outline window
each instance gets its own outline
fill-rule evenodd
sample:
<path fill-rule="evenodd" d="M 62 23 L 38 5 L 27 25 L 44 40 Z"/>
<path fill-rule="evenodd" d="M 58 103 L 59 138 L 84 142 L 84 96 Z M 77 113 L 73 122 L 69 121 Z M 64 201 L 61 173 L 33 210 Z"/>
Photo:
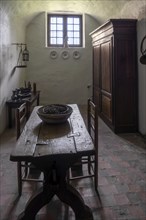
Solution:
<path fill-rule="evenodd" d="M 48 14 L 48 36 L 47 34 L 48 40 L 47 38 L 48 43 L 48 47 L 52 46 L 57 47 L 63 47 L 68 45 L 70 47 L 82 47 L 82 16 L 80 15 L 70 15 L 52 14 Z"/>

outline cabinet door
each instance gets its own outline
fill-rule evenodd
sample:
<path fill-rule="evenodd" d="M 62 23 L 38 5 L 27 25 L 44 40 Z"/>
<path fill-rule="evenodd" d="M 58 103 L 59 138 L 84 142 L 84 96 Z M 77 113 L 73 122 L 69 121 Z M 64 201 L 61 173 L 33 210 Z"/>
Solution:
<path fill-rule="evenodd" d="M 108 120 L 112 121 L 112 39 L 109 39 L 101 44 L 101 114 Z"/>
<path fill-rule="evenodd" d="M 99 112 L 100 110 L 100 45 L 98 45 L 94 47 L 93 54 L 93 100 L 96 105 L 97 105 L 98 109 Z"/>
<path fill-rule="evenodd" d="M 98 45 L 94 48 L 93 53 L 93 78 L 94 86 L 96 87 L 100 87 L 100 45 Z"/>

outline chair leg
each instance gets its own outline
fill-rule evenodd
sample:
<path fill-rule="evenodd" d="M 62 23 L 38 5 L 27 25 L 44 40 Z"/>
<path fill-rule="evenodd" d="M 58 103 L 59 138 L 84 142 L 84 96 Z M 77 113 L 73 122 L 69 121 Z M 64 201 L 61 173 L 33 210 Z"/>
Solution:
<path fill-rule="evenodd" d="M 68 184 L 70 181 L 70 167 L 69 170 L 67 171 L 66 180 Z"/>
<path fill-rule="evenodd" d="M 92 161 L 91 156 L 88 156 L 88 173 L 91 174 L 91 165 L 92 167 L 91 163 L 91 159 Z"/>
<path fill-rule="evenodd" d="M 28 173 L 28 168 L 29 170 L 28 166 L 28 162 L 25 162 L 24 175 L 25 179 L 27 177 Z M 21 175 L 22 175 L 22 174 L 21 173 Z"/>
<path fill-rule="evenodd" d="M 102 203 L 99 192 L 98 191 L 98 163 L 97 158 L 95 158 L 95 162 L 94 173 L 94 184 L 95 190 L 97 194 L 100 204 L 101 207 L 102 205 Z"/>
<path fill-rule="evenodd" d="M 98 188 L 98 162 L 96 157 L 95 158 L 94 172 L 94 180 L 95 190 L 99 189 Z"/>
<path fill-rule="evenodd" d="M 18 193 L 20 197 L 22 193 L 22 173 L 21 166 L 21 162 L 17 162 L 17 171 L 18 185 Z"/>

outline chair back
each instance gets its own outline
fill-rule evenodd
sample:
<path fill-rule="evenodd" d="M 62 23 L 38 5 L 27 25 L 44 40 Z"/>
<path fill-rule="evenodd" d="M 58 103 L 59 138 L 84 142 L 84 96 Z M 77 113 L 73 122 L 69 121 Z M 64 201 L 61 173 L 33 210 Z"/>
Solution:
<path fill-rule="evenodd" d="M 25 103 L 23 103 L 20 107 L 16 109 L 16 113 L 15 117 L 16 121 L 16 135 L 17 139 L 18 139 L 22 131 L 27 120 L 28 115 L 27 112 L 27 104 Z"/>
<path fill-rule="evenodd" d="M 87 108 L 88 106 L 87 113 L 87 118 L 88 122 L 87 120 L 88 131 L 91 137 L 94 144 L 96 151 L 98 148 L 98 111 L 96 106 L 91 99 L 88 99 L 88 104 Z"/>

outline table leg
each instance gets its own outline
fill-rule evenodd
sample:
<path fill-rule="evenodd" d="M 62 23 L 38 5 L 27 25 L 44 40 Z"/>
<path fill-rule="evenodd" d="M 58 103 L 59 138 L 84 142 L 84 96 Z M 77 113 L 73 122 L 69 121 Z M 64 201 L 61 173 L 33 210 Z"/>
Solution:
<path fill-rule="evenodd" d="M 49 203 L 52 198 L 53 198 L 54 194 L 55 193 L 50 191 L 50 192 L 46 194 L 47 193 L 43 190 L 43 186 L 42 188 L 40 188 L 39 192 L 32 197 L 28 202 L 26 206 L 25 211 L 19 215 L 18 220 L 35 220 L 35 217 L 38 211 L 44 206 Z"/>
<path fill-rule="evenodd" d="M 62 202 L 63 202 L 69 205 L 73 210 L 75 214 L 76 220 L 93 220 L 93 216 L 91 211 L 89 207 L 85 205 L 85 204 L 81 196 L 78 191 L 69 184 L 66 184 L 66 188 L 63 184 L 63 186 L 60 191 L 59 190 L 56 194 Z"/>
<path fill-rule="evenodd" d="M 67 167 L 65 166 L 60 169 L 61 165 L 61 164 L 56 165 L 56 163 L 47 171 L 43 171 L 44 173 L 44 184 L 43 186 L 38 193 L 31 198 L 28 203 L 24 212 L 19 216 L 18 220 L 35 220 L 35 217 L 38 211 L 44 206 L 50 202 L 54 195 L 57 195 L 60 200 L 65 203 L 69 205 L 73 210 L 75 214 L 76 220 L 93 220 L 93 216 L 91 211 L 89 207 L 85 205 L 84 201 L 78 191 L 66 181 L 66 177 Z"/>
<path fill-rule="evenodd" d="M 37 106 L 39 106 L 40 98 L 40 94 L 38 94 L 37 99 Z"/>
<path fill-rule="evenodd" d="M 26 102 L 27 106 L 27 119 L 28 119 L 31 113 L 31 104 L 28 102 Z"/>
<path fill-rule="evenodd" d="M 9 128 L 12 128 L 12 109 L 9 105 L 8 110 L 8 120 L 9 126 L 8 124 Z"/>

